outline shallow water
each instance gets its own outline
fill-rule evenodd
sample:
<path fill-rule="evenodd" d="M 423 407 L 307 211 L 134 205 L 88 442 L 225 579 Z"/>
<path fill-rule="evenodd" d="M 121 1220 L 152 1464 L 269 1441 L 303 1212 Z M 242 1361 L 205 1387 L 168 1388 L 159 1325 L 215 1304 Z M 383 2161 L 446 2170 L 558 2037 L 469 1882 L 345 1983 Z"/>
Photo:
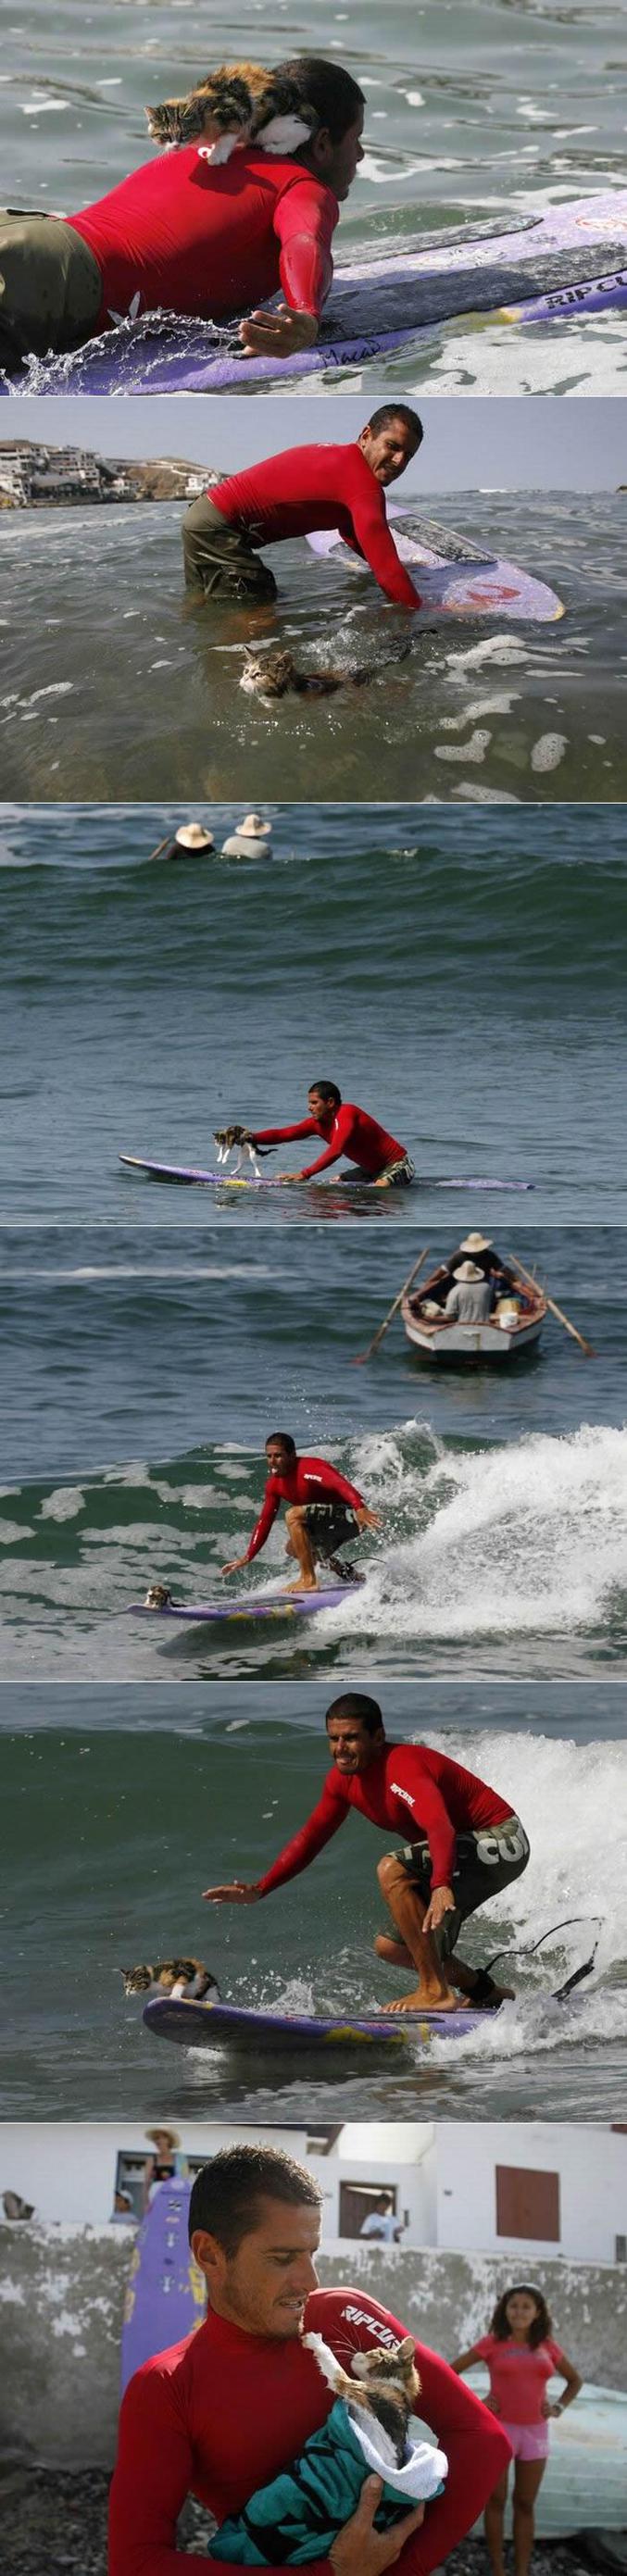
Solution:
<path fill-rule="evenodd" d="M 577 0 L 566 8 L 557 0 L 423 0 L 418 11 L 401 0 L 386 12 L 384 38 L 376 0 L 360 0 L 350 13 L 325 6 L 316 12 L 315 43 L 344 62 L 365 88 L 367 156 L 341 219 L 336 252 L 341 260 L 419 241 L 424 231 L 526 215 L 532 209 L 624 182 L 625 0 Z M 189 86 L 204 68 L 237 50 L 273 61 L 312 45 L 312 16 L 248 0 L 236 28 L 219 8 L 177 7 L 173 0 L 95 0 L 86 13 L 67 0 L 51 19 L 45 0 L 33 0 L 18 24 L 7 0 L 0 12 L 4 64 L 0 95 L 0 140 L 10 202 L 75 211 L 147 157 L 143 104 Z M 363 381 L 444 390 L 625 390 L 624 315 L 516 332 L 495 325 L 475 331 L 453 325 L 408 348 L 401 360 L 378 360 Z M 336 371 L 303 389 L 334 392 Z M 341 380 L 357 388 L 361 378 L 355 371 Z"/>
<path fill-rule="evenodd" d="M 503 796 L 523 802 L 616 802 L 627 797 L 627 738 L 624 721 L 627 499 L 620 495 L 519 493 L 439 496 L 435 514 L 447 527 L 460 526 L 491 554 L 501 548 L 557 591 L 567 611 L 558 624 L 505 626 L 497 620 L 444 622 L 434 633 L 416 631 L 411 658 L 393 667 L 406 624 L 377 601 L 371 581 L 297 543 L 281 546 L 277 610 L 197 607 L 182 592 L 181 503 L 12 514 L 4 528 L 5 585 L 14 584 L 14 606 L 0 668 L 0 785 L 6 798 L 81 799 L 230 798 L 235 778 L 245 804 L 273 797 L 463 801 Z M 320 700 L 284 699 L 272 708 L 239 688 L 243 644 L 286 641 L 306 667 L 323 668 L 331 652 L 346 672 L 371 659 L 378 673 L 371 687 Z"/>
<path fill-rule="evenodd" d="M 189 1946 L 210 1961 L 230 1999 L 297 2010 L 381 2007 L 399 1985 L 370 1953 L 380 1907 L 374 1874 L 380 1839 L 356 1817 L 314 1865 L 254 1916 L 202 1906 L 202 1888 L 235 1875 L 255 1878 L 316 1801 L 325 1769 L 321 1702 L 303 1726 L 302 1702 L 258 1728 L 252 1698 L 230 1690 L 218 1714 L 196 1704 L 193 1729 L 171 1706 L 168 1732 L 133 1728 L 135 1694 L 116 1695 L 107 1732 L 92 1732 L 87 1704 L 79 1736 L 73 1712 L 67 1733 L 57 1692 L 46 1695 L 50 1731 L 8 1733 L 4 1739 L 6 1895 L 13 1930 L 4 1983 L 10 1999 L 2 2077 L 4 2117 L 92 2117 L 121 2113 L 158 2111 L 165 2072 L 172 2111 L 226 2110 L 280 2119 L 351 2117 L 530 2117 L 621 2117 L 626 2097 L 618 2059 L 627 2026 L 627 1923 L 624 1890 L 624 1762 L 622 1746 L 604 1736 L 601 1694 L 586 1695 L 579 1736 L 544 1731 L 547 1694 L 526 1689 L 510 1726 L 508 1705 L 484 1707 L 470 1694 L 460 1719 L 445 1695 L 431 1692 L 420 1719 L 425 1735 L 512 1797 L 530 1832 L 533 1859 L 506 1901 L 495 1899 L 466 1937 L 466 1954 L 478 1963 L 506 1944 L 518 1994 L 500 2027 L 489 2023 L 469 2041 L 435 2041 L 425 2058 L 408 2049 L 406 2066 L 327 2061 L 237 2064 L 216 2051 L 168 2054 L 143 2028 L 139 2005 L 119 2000 L 119 1964 Z M 604 1915 L 593 1979 L 563 2005 L 550 2004 L 546 1994 L 589 1954 L 600 1903 Z M 416 1735 L 415 1693 L 391 1693 L 385 1704 L 388 1732 Z M 526 1955 L 541 1934 L 574 1916 L 534 1958 Z M 38 1889 L 36 1921 L 24 1890 Z"/>
<path fill-rule="evenodd" d="M 621 807 L 464 813 L 310 806 L 272 808 L 272 860 L 144 865 L 160 838 L 176 829 L 185 808 L 7 808 L 0 814 L 3 974 L 0 1082 L 5 1110 L 3 1213 L 14 1221 L 107 1221 L 121 1227 L 120 1249 L 83 1246 L 82 1265 L 149 1264 L 175 1261 L 183 1230 L 193 1259 L 239 1261 L 240 1228 L 253 1229 L 257 1261 L 282 1229 L 343 1223 L 411 1236 L 401 1278 L 424 1240 L 458 1242 L 470 1225 L 520 1243 L 548 1224 L 605 1225 L 627 1219 L 624 1143 L 624 996 L 627 967 L 627 828 Z M 254 1126 L 292 1122 L 305 1112 L 308 1085 L 322 1072 L 373 1111 L 413 1155 L 421 1186 L 383 1193 L 329 1179 L 294 1190 L 231 1192 L 155 1188 L 117 1164 L 120 1150 L 206 1168 L 213 1158 L 212 1129 L 236 1118 Z M 434 1192 L 427 1175 L 528 1180 L 530 1193 Z M 219 847 L 244 811 L 201 800 Z M 298 1148 L 285 1148 L 263 1170 L 298 1169 Z M 32 1252 L 35 1267 L 59 1267 L 58 1245 Z M 381 1313 L 398 1283 L 381 1261 Z"/>

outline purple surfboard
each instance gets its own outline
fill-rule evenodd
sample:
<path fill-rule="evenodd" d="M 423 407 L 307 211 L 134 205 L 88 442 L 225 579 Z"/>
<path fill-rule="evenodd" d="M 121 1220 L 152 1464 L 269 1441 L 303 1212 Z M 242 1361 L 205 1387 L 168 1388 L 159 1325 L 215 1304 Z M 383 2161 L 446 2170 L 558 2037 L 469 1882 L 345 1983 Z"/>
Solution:
<path fill-rule="evenodd" d="M 202 2323 L 206 2309 L 205 2281 L 190 2256 L 187 2231 L 191 2184 L 187 2179 L 180 2179 L 160 2185 L 135 2240 L 125 2301 L 121 2356 L 121 2384 L 122 2394 L 136 2370 L 156 2353 L 180 2342 Z"/>
<path fill-rule="evenodd" d="M 510 322 L 576 318 L 583 312 L 592 313 L 624 309 L 627 304 L 627 269 L 621 269 L 600 277 L 587 285 L 572 285 L 503 309 L 496 318 Z"/>
<path fill-rule="evenodd" d="M 387 517 L 393 520 L 395 542 L 399 556 L 410 571 L 416 571 L 416 587 L 425 610 L 477 619 L 484 617 L 539 622 L 557 622 L 564 613 L 563 603 L 549 586 L 509 560 L 486 555 L 464 534 L 420 517 L 412 506 L 392 501 L 387 504 Z M 345 544 L 336 528 L 313 531 L 306 541 L 316 555 L 336 559 L 358 577 L 369 569 Z"/>
<path fill-rule="evenodd" d="M 300 2055 L 304 2049 L 394 2048 L 409 2042 L 427 2047 L 437 2038 L 451 2039 L 469 2037 L 486 2018 L 486 2013 L 462 2008 L 449 2014 L 417 2013 L 398 2016 L 352 2014 L 320 2016 L 264 2011 L 230 2005 L 154 1999 L 144 2007 L 143 2020 L 150 2033 L 184 2047 L 226 2048 L 248 2054 L 295 2052 Z"/>
<path fill-rule="evenodd" d="M 623 262 L 627 257 L 627 189 L 614 189 L 539 211 L 510 230 L 488 225 L 424 239 L 414 250 L 401 250 L 381 260 L 358 260 L 336 270 L 333 290 L 323 318 L 321 339 L 314 348 L 283 360 L 243 357 L 235 320 L 226 328 L 164 316 L 126 323 L 74 355 L 60 357 L 37 369 L 37 391 L 61 395 L 71 392 L 110 393 L 242 390 L 269 382 L 293 381 L 312 373 L 357 366 L 429 334 L 442 323 L 475 312 L 494 313 L 506 305 L 579 287 L 597 291 L 601 280 L 610 278 L 608 256 L 615 258 L 616 304 L 622 303 Z"/>
<path fill-rule="evenodd" d="M 148 1618 L 203 1623 L 265 1619 L 285 1619 L 335 1608 L 362 1588 L 361 1584 L 346 1583 L 292 1596 L 286 1594 L 268 1595 L 252 1594 L 245 1600 L 238 1599 L 188 1605 L 170 1601 L 153 1607 L 145 1602 L 128 1604 L 128 1615 L 140 1615 Z"/>
<path fill-rule="evenodd" d="M 118 1158 L 125 1168 L 141 1172 L 150 1179 L 165 1183 L 255 1190 L 282 1187 L 281 1181 L 264 1176 L 257 1180 L 253 1177 L 230 1177 L 224 1171 L 216 1172 L 195 1167 L 180 1167 L 121 1153 Z M 421 1176 L 417 1174 L 413 1186 L 437 1189 L 482 1190 L 494 1192 L 532 1190 L 535 1185 L 528 1181 L 510 1179 Z M 341 1171 L 338 1176 L 343 1186 L 369 1186 L 366 1177 L 351 1169 Z M 329 1187 L 333 1184 L 309 1183 L 307 1187 Z"/>

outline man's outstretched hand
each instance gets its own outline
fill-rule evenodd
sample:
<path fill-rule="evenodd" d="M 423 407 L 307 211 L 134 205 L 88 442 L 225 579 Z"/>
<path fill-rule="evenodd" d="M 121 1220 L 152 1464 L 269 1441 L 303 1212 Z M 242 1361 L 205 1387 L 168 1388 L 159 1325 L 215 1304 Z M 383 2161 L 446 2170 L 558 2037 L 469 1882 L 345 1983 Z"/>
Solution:
<path fill-rule="evenodd" d="M 274 312 L 257 311 L 239 324 L 239 335 L 246 355 L 284 358 L 314 346 L 318 338 L 319 324 L 316 316 L 284 305 Z"/>
<path fill-rule="evenodd" d="M 254 1884 L 248 1884 L 241 1882 L 234 1882 L 221 1886 L 211 1887 L 203 1892 L 203 1901 L 226 1902 L 232 1902 L 244 1905 L 260 1901 L 260 1893 L 258 1887 Z"/>
<path fill-rule="evenodd" d="M 396 2562 L 405 2544 L 423 2523 L 425 2510 L 424 2503 L 419 2504 L 386 2532 L 380 2533 L 374 2530 L 374 2518 L 383 2492 L 383 2481 L 375 2476 L 365 2479 L 356 2513 L 338 2534 L 328 2553 L 336 2576 L 384 2576 L 384 2572 Z"/>
<path fill-rule="evenodd" d="M 378 1529 L 381 1525 L 381 1516 L 364 1505 L 355 1509 L 355 1518 L 360 1529 Z"/>
<path fill-rule="evenodd" d="M 244 1569 L 249 1564 L 249 1557 L 246 1555 L 238 1559 L 230 1561 L 220 1568 L 220 1574 L 221 1578 L 227 1577 L 236 1572 Z"/>

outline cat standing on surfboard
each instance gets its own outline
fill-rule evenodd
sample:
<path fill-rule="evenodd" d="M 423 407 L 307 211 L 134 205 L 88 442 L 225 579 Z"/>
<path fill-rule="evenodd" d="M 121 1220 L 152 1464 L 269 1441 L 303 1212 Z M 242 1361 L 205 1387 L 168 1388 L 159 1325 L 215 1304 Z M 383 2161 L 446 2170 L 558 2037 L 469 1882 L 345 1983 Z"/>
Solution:
<path fill-rule="evenodd" d="M 287 1554 L 298 1561 L 299 1573 L 289 1592 L 316 1591 L 317 1585 L 316 1565 L 319 1558 L 331 1569 L 337 1582 L 353 1583 L 359 1580 L 353 1568 L 340 1562 L 335 1552 L 360 1530 L 379 1528 L 379 1515 L 371 1511 L 356 1488 L 329 1462 L 315 1456 L 299 1456 L 292 1435 L 278 1431 L 267 1439 L 265 1449 L 268 1471 L 263 1506 L 245 1554 L 221 1567 L 224 1578 L 246 1567 L 263 1549 L 283 1500 L 286 1504 Z"/>
<path fill-rule="evenodd" d="M 463 1922 L 494 1895 L 511 1886 L 526 1868 L 531 1853 L 525 1830 L 510 1804 L 488 1785 L 431 1746 L 388 1742 L 378 1702 L 359 1691 L 339 1695 L 326 1714 L 326 1731 L 333 1762 L 317 1807 L 257 1883 L 236 1882 L 203 1891 L 206 1902 L 257 1903 L 310 1865 L 347 1818 L 351 1806 L 384 1832 L 406 1833 L 410 1838 L 378 1864 L 377 1879 L 394 1924 L 394 1935 L 377 1934 L 374 1951 L 388 1963 L 418 1973 L 418 1986 L 384 2008 L 386 2015 L 421 2011 L 452 2014 L 457 2008 L 455 1987 L 479 2009 L 496 2010 L 512 1990 L 497 1984 L 487 1969 L 473 1969 L 455 1955 Z"/>

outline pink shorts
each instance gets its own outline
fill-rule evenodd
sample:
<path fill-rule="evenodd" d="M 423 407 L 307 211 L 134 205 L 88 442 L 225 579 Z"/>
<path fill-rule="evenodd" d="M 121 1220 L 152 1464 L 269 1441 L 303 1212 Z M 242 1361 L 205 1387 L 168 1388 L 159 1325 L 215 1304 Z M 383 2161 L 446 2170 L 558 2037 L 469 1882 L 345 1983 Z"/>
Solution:
<path fill-rule="evenodd" d="M 513 2424 L 502 2421 L 502 2428 L 511 2444 L 514 2457 L 523 2461 L 541 2460 L 547 2457 L 549 2448 L 549 2433 L 548 2420 L 544 2419 L 539 2423 L 528 2425 Z"/>

